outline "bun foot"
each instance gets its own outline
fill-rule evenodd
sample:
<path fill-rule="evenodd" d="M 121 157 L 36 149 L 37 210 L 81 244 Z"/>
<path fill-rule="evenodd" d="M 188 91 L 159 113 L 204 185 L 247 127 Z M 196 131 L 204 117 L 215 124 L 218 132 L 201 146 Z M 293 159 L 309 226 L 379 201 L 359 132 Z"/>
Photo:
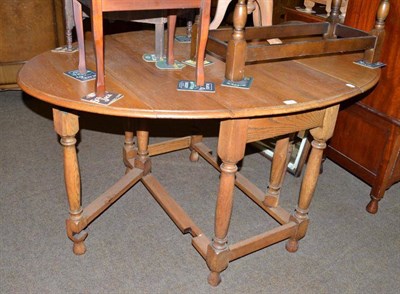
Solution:
<path fill-rule="evenodd" d="M 298 249 L 298 241 L 294 239 L 289 239 L 286 244 L 286 246 L 285 246 L 287 251 L 293 253 L 297 251 Z"/>
<path fill-rule="evenodd" d="M 86 247 L 83 241 L 82 242 L 78 242 L 74 243 L 73 247 L 73 251 L 75 255 L 83 255 L 86 251 Z"/>
<path fill-rule="evenodd" d="M 197 151 L 193 150 L 192 149 L 189 159 L 191 160 L 189 161 L 196 162 L 199 160 L 199 155 Z"/>
<path fill-rule="evenodd" d="M 210 285 L 215 287 L 219 285 L 221 281 L 220 274 L 221 273 L 215 272 L 210 272 L 209 276 L 208 277 L 208 282 Z"/>
<path fill-rule="evenodd" d="M 378 210 L 378 203 L 379 201 L 375 199 L 371 199 L 371 200 L 367 206 L 366 208 L 367 212 L 371 213 L 372 214 L 376 214 Z"/>

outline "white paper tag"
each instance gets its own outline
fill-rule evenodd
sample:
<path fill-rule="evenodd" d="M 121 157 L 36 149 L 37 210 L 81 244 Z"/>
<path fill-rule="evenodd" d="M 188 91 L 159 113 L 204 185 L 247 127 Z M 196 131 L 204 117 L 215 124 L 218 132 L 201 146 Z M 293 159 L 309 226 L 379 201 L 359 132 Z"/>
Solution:
<path fill-rule="evenodd" d="M 268 39 L 267 42 L 271 45 L 282 44 L 282 41 L 278 38 L 274 38 L 272 39 Z"/>
<path fill-rule="evenodd" d="M 293 104 L 297 104 L 297 101 L 293 100 L 287 100 L 283 101 L 283 103 L 289 105 Z"/>

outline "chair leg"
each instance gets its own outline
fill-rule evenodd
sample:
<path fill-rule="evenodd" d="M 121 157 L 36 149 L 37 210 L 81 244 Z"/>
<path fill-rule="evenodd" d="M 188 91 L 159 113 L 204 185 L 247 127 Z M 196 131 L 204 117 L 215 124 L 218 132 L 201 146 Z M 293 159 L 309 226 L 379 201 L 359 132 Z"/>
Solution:
<path fill-rule="evenodd" d="M 79 56 L 79 63 L 78 68 L 80 73 L 82 74 L 86 74 L 87 69 L 86 65 L 85 54 L 85 46 L 84 41 L 83 24 L 82 5 L 77 0 L 73 0 L 73 9 L 74 19 L 76 30 L 78 42 Z"/>
<path fill-rule="evenodd" d="M 175 10 L 173 13 L 168 15 L 168 19 L 167 23 L 168 31 L 167 50 L 167 62 L 169 65 L 173 65 L 175 61 L 174 54 L 174 39 L 176 24 L 177 16 Z"/>
<path fill-rule="evenodd" d="M 253 13 L 253 20 L 254 26 L 268 26 L 272 25 L 273 2 L 273 1 L 274 0 L 262 0 L 258 1 L 258 6 L 256 3 L 256 7 Z"/>
<path fill-rule="evenodd" d="M 217 6 L 214 18 L 210 25 L 210 29 L 212 30 L 217 29 L 220 25 L 225 15 L 227 9 L 229 5 L 232 0 L 219 0 Z"/>
<path fill-rule="evenodd" d="M 105 88 L 105 81 L 104 74 L 105 76 L 104 61 L 104 47 L 103 24 L 103 20 L 102 1 L 92 1 L 91 17 L 93 34 L 94 42 L 94 47 L 96 63 L 96 86 L 95 90 L 96 94 L 96 97 L 104 97 L 106 89 Z"/>
<path fill-rule="evenodd" d="M 211 0 L 203 0 L 201 4 L 200 11 L 200 18 L 198 30 L 198 45 L 196 65 L 196 82 L 197 86 L 204 86 L 205 81 L 204 72 L 204 64 L 206 45 L 208 37 L 208 34 L 210 18 Z"/>

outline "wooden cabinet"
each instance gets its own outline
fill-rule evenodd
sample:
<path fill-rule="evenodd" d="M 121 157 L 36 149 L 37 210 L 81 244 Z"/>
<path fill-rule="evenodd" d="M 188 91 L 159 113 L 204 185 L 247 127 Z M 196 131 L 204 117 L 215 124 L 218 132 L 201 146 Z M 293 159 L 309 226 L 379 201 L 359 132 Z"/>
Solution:
<path fill-rule="evenodd" d="M 61 45 L 64 41 L 63 5 L 61 0 L 0 0 L 0 7 L 1 14 L 0 21 L 0 89 L 4 89 L 17 88 L 16 81 L 16 77 L 19 70 L 26 61 L 38 54 Z"/>
<path fill-rule="evenodd" d="M 400 180 L 400 49 L 400 1 L 390 1 L 390 12 L 385 25 L 386 36 L 383 47 L 381 61 L 388 65 L 382 69 L 382 76 L 377 86 L 371 91 L 362 95 L 356 103 L 351 103 L 344 107 L 339 115 L 334 135 L 327 150 L 327 157 L 348 170 L 372 186 L 370 202 L 366 209 L 371 213 L 376 213 L 378 208 L 378 201 L 383 198 L 385 191 L 394 183 Z M 345 24 L 364 30 L 369 30 L 375 25 L 375 13 L 381 0 L 364 1 L 360 0 L 349 1 Z"/>

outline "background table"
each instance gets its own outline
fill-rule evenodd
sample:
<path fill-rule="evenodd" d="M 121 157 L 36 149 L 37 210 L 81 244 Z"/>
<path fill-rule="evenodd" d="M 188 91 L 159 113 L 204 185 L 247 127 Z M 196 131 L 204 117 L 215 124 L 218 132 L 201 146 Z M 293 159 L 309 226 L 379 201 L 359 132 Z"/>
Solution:
<path fill-rule="evenodd" d="M 183 233 L 191 233 L 193 245 L 206 260 L 210 269 L 209 284 L 218 285 L 221 273 L 231 261 L 285 239 L 289 239 L 286 248 L 292 252 L 297 250 L 298 240 L 305 236 L 308 224 L 308 210 L 316 185 L 325 143 L 332 135 L 340 102 L 365 91 L 377 83 L 381 71 L 363 68 L 351 62 L 361 57 L 353 54 L 254 64 L 246 66 L 246 75 L 255 78 L 249 91 L 219 86 L 224 76 L 224 62 L 208 57 L 214 64 L 206 68 L 206 78 L 217 84 L 216 93 L 177 92 L 176 87 L 179 80 L 192 80 L 196 70 L 188 66 L 181 71 L 158 71 L 153 64 L 144 62 L 141 56 L 154 48 L 153 39 L 151 32 L 135 32 L 111 36 L 106 39 L 106 83 L 110 90 L 124 94 L 123 98 L 107 107 L 79 100 L 93 87 L 93 81 L 84 83 L 69 78 L 62 73 L 77 67 L 78 56 L 48 52 L 34 58 L 25 65 L 19 75 L 19 84 L 28 94 L 55 105 L 53 112 L 55 129 L 60 136 L 64 151 L 65 179 L 71 215 L 67 220 L 67 234 L 74 243 L 74 253 L 83 254 L 86 249 L 84 243 L 87 234 L 84 230 L 90 223 L 138 181 L 143 183 Z M 81 204 L 79 168 L 75 146 L 76 142 L 75 136 L 79 130 L 77 111 L 82 111 L 137 119 L 135 125 L 137 140 L 137 148 L 134 144 L 132 127 L 125 132 L 124 157 L 127 172 L 118 182 L 83 209 Z M 214 239 L 210 240 L 174 200 L 151 173 L 151 156 L 189 147 L 192 151 L 190 159 L 196 161 L 199 154 L 221 172 L 220 183 L 216 207 Z M 222 165 L 210 154 L 210 150 L 202 143 L 199 135 L 191 136 L 148 146 L 149 130 L 146 123 L 147 119 L 165 119 L 220 119 L 220 130 L 218 144 L 218 155 Z M 289 148 L 289 137 L 293 132 L 309 129 L 313 137 L 312 148 L 301 188 L 298 205 L 292 214 L 279 207 L 279 196 Z M 238 186 L 257 204 L 281 225 L 277 228 L 228 246 L 227 237 L 232 206 L 234 185 Z M 280 136 L 273 161 L 269 187 L 265 193 L 237 172 L 237 163 L 244 157 L 245 143 Z M 189 44 L 176 44 L 177 57 L 188 58 L 190 51 Z M 88 50 L 89 69 L 94 67 L 93 51 Z"/>

